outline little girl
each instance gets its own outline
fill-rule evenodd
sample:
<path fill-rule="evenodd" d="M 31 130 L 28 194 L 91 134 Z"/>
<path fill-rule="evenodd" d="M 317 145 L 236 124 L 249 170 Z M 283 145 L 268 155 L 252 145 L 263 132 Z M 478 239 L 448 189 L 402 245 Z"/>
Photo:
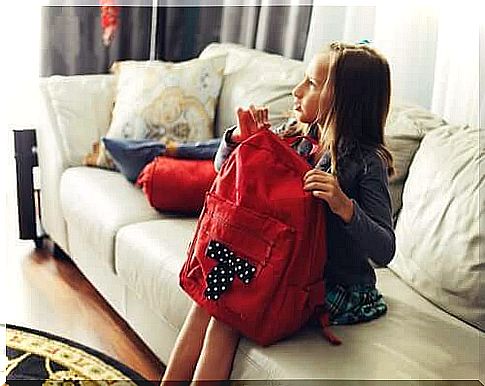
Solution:
<path fill-rule="evenodd" d="M 391 202 L 387 177 L 394 175 L 393 158 L 384 142 L 384 128 L 390 104 L 390 72 L 387 60 L 374 49 L 364 44 L 353 45 L 334 42 L 310 61 L 304 79 L 291 91 L 294 98 L 294 117 L 275 129 L 270 127 L 267 108 L 257 108 L 251 104 L 249 110 L 237 109 L 238 125 L 226 130 L 215 160 L 215 168 L 219 168 L 238 143 L 254 133 L 254 125 L 258 130 L 271 129 L 282 137 L 305 134 L 319 140 L 320 151 L 310 156 L 312 144 L 307 138 L 299 139 L 292 147 L 315 167 L 303 176 L 302 189 L 311 191 L 315 198 L 328 202 L 327 223 L 328 260 L 325 270 L 326 297 L 325 302 L 331 316 L 330 324 L 352 324 L 372 320 L 386 313 L 387 307 L 382 296 L 375 287 L 376 277 L 372 264 L 385 267 L 395 255 L 395 239 L 391 216 Z M 171 384 L 176 380 L 193 380 L 196 385 L 197 381 L 229 379 L 240 336 L 238 332 L 211 316 L 194 302 L 177 340 L 162 380 L 162 385 Z"/>

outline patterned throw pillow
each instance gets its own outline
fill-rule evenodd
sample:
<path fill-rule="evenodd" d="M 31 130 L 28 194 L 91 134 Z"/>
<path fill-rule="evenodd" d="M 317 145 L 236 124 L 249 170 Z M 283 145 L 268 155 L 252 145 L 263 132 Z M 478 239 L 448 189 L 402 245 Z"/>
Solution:
<path fill-rule="evenodd" d="M 182 142 L 206 140 L 214 137 L 214 121 L 216 108 L 222 84 L 226 58 L 226 54 L 206 59 L 196 58 L 182 63 L 125 61 L 115 63 L 112 69 L 117 79 L 115 105 L 107 138 L 142 139 L 150 139 L 167 143 L 171 141 Z M 115 169 L 113 161 L 103 142 L 93 143 L 93 151 L 84 158 L 84 165 Z"/>

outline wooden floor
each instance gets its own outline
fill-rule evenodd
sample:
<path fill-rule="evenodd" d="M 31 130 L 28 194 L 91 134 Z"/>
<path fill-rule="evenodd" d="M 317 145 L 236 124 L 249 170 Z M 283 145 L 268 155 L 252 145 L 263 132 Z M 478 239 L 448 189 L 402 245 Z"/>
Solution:
<path fill-rule="evenodd" d="M 35 251 L 32 242 L 16 242 L 15 254 L 9 256 L 7 275 L 8 288 L 7 311 L 7 323 L 38 329 L 70 339 L 102 352 L 112 357 L 133 369 L 149 380 L 160 380 L 165 367 L 158 359 L 101 297 L 70 260 L 62 260 L 54 257 L 46 250 Z"/>
<path fill-rule="evenodd" d="M 1 291 L 2 303 L 0 318 L 1 323 L 15 324 L 48 332 L 80 343 L 110 356 L 136 371 L 149 380 L 157 381 L 161 379 L 165 367 L 160 361 L 101 297 L 71 261 L 55 258 L 46 250 L 35 250 L 34 242 L 18 240 L 17 210 L 15 184 L 15 170 L 13 156 L 9 156 L 6 175 L 7 197 L 6 213 L 3 219 L 6 232 L 2 233 L 1 244 L 6 246 L 0 259 L 2 262 L 1 277 L 6 285 L 6 291 Z M 10 147 L 8 154 L 12 154 Z"/>

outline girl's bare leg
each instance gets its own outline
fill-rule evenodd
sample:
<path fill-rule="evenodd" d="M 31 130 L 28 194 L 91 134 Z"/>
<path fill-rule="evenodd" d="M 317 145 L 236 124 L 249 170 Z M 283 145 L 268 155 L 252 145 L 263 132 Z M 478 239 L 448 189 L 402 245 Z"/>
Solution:
<path fill-rule="evenodd" d="M 210 383 L 204 382 L 196 382 L 207 380 L 227 380 L 231 373 L 233 361 L 240 338 L 240 333 L 229 326 L 213 317 L 211 317 L 207 330 L 201 354 L 194 373 L 192 385 L 207 385 Z"/>
<path fill-rule="evenodd" d="M 205 335 L 211 316 L 202 308 L 198 304 L 194 302 L 191 308 L 179 334 L 174 348 L 171 353 L 169 361 L 161 382 L 160 386 L 176 385 L 176 381 L 191 381 L 203 344 Z"/>

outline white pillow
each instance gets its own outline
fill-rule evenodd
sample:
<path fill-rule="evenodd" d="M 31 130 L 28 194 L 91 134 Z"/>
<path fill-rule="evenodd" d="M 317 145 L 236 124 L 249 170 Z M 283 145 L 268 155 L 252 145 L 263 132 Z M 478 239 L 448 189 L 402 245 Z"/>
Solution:
<path fill-rule="evenodd" d="M 235 112 L 238 106 L 247 107 L 252 103 L 256 105 L 269 107 L 269 119 L 272 125 L 279 124 L 290 116 L 290 110 L 293 104 L 292 89 L 303 79 L 305 66 L 303 62 L 287 58 L 280 55 L 270 54 L 256 49 L 252 49 L 233 43 L 212 43 L 201 52 L 199 58 L 207 58 L 227 53 L 227 61 L 224 82 L 221 92 L 221 97 L 217 112 L 216 135 L 220 136 L 226 128 L 236 123 L 236 117 Z"/>
<path fill-rule="evenodd" d="M 226 55 L 203 59 L 198 58 L 179 63 L 147 61 L 142 62 L 132 61 L 116 62 L 112 69 L 116 76 L 116 97 L 111 124 L 106 138 L 153 139 L 166 143 L 170 141 L 183 142 L 209 139 L 214 137 L 214 118 L 222 83 L 226 59 Z M 114 168 L 111 158 L 101 142 L 95 166 Z"/>
<path fill-rule="evenodd" d="M 429 132 L 423 139 L 411 165 L 403 193 L 403 204 L 396 226 L 396 254 L 389 267 L 407 283 L 426 298 L 450 313 L 482 329 L 485 327 L 485 298 L 480 293 L 480 286 L 484 285 L 484 265 L 480 262 L 479 247 L 484 241 L 483 231 L 479 230 L 479 213 L 485 209 L 485 198 L 478 193 L 484 182 L 478 173 L 480 160 L 483 160 L 484 150 L 483 145 L 479 150 L 479 129 L 446 125 Z"/>
<path fill-rule="evenodd" d="M 439 127 L 447 123 L 442 118 L 419 106 L 401 103 L 391 104 L 391 106 L 385 128 L 385 142 L 394 159 L 394 166 L 397 173 L 389 179 L 389 189 L 391 194 L 393 223 L 396 224 L 397 218 L 402 205 L 402 190 L 408 174 L 408 169 L 419 146 L 422 139 L 426 133 Z"/>
<path fill-rule="evenodd" d="M 90 149 L 93 141 L 105 134 L 109 127 L 114 98 L 114 75 L 97 75 L 51 76 L 40 80 L 40 89 L 50 126 L 54 129 L 61 141 L 62 149 L 70 167 L 82 165 L 84 156 Z"/>

